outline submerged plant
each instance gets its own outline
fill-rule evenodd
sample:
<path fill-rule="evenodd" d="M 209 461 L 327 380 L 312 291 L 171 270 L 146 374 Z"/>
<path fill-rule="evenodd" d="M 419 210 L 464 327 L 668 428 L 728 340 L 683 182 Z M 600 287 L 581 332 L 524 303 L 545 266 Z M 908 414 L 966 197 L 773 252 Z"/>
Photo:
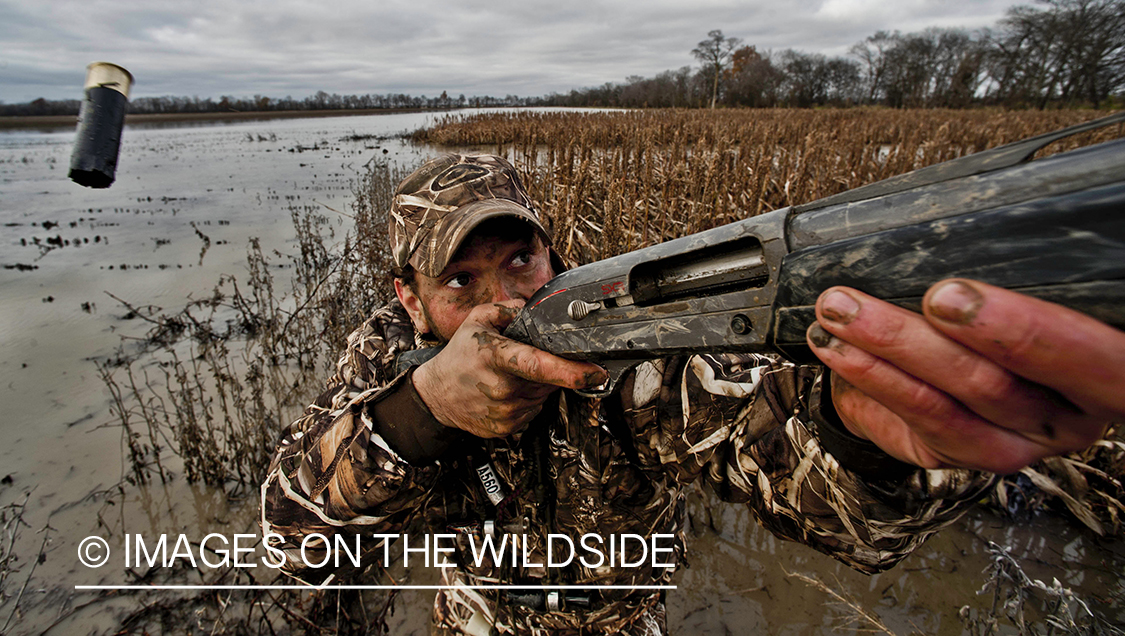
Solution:
<path fill-rule="evenodd" d="M 1125 636 L 1125 632 L 1109 623 L 1093 612 L 1085 600 L 1055 579 L 1049 585 L 1040 580 L 1029 577 L 1010 553 L 1010 548 L 1004 548 L 990 541 L 988 545 L 991 561 L 986 571 L 990 577 L 978 594 L 992 593 L 992 605 L 987 613 L 975 612 L 968 606 L 961 607 L 960 616 L 963 624 L 972 636 L 990 636 L 997 633 L 1003 621 L 1016 627 L 1021 635 L 1033 636 L 1062 634 L 1078 636 Z"/>
<path fill-rule="evenodd" d="M 256 488 L 281 431 L 317 393 L 348 333 L 374 308 L 386 301 L 385 211 L 395 184 L 405 175 L 383 163 L 374 163 L 356 188 L 351 227 L 338 243 L 328 218 L 313 206 L 290 207 L 298 252 L 266 254 L 256 239 L 251 239 L 247 255 L 247 273 L 242 279 L 225 274 L 206 298 L 191 300 L 176 313 L 165 313 L 154 307 L 135 307 L 117 300 L 150 324 L 150 331 L 138 341 L 129 341 L 112 359 L 98 362 L 99 374 L 111 394 L 111 412 L 121 426 L 128 481 L 145 483 L 153 474 L 163 481 L 174 477 L 165 452 L 170 450 L 188 482 L 203 482 L 216 487 Z M 280 284 L 274 272 L 291 271 L 290 281 Z"/>

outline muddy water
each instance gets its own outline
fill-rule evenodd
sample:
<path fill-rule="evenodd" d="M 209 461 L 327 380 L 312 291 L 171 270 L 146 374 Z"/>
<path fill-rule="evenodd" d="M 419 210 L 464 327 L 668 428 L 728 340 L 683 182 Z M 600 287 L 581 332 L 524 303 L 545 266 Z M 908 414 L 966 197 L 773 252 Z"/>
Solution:
<path fill-rule="evenodd" d="M 182 484 L 127 490 L 128 505 L 105 506 L 105 491 L 119 482 L 123 474 L 120 431 L 110 426 L 109 397 L 91 360 L 104 358 L 146 331 L 146 326 L 108 293 L 142 309 L 153 305 L 174 312 L 190 297 L 205 298 L 223 273 L 244 277 L 248 239 L 259 237 L 264 253 L 295 251 L 291 210 L 312 207 L 342 224 L 352 196 L 352 183 L 373 158 L 416 164 L 422 151 L 395 139 L 347 140 L 354 135 L 393 136 L 426 124 L 426 115 L 396 115 L 202 125 L 125 127 L 116 184 L 105 190 L 85 189 L 65 177 L 75 131 L 0 131 L 0 300 L 0 505 L 27 500 L 23 526 L 15 546 L 20 568 L 4 581 L 3 597 L 16 596 L 42 544 L 41 528 L 53 527 L 42 564 L 38 562 L 20 606 L 31 609 L 19 629 L 37 634 L 68 606 L 90 598 L 74 592 L 74 584 L 124 584 L 123 571 L 89 570 L 76 562 L 77 543 L 105 523 L 116 533 L 188 533 L 197 540 L 209 531 L 254 532 L 252 519 L 223 495 Z M 14 601 L 0 601 L 0 628 L 5 624 Z M 77 615 L 71 629 L 98 614 L 94 607 Z M 92 624 L 105 630 L 113 626 L 111 611 Z"/>
<path fill-rule="evenodd" d="M 27 500 L 23 526 L 15 542 L 16 568 L 3 582 L 0 627 L 7 621 L 22 588 L 21 612 L 11 615 L 15 633 L 107 632 L 141 601 L 128 596 L 75 609 L 96 597 L 73 586 L 133 583 L 121 568 L 86 569 L 75 557 L 81 538 L 101 532 L 158 534 L 255 533 L 254 492 L 227 495 L 179 481 L 127 489 L 108 506 L 105 492 L 122 479 L 120 430 L 110 426 L 109 397 L 90 360 L 110 356 L 127 338 L 144 334 L 145 325 L 105 292 L 139 307 L 153 305 L 174 311 L 189 297 L 205 297 L 221 274 L 244 275 L 247 240 L 258 236 L 266 253 L 295 251 L 290 211 L 307 205 L 343 223 L 353 183 L 369 160 L 383 158 L 409 166 L 429 152 L 394 139 L 347 140 L 352 135 L 388 136 L 425 125 L 426 115 L 400 115 L 126 128 L 116 184 L 104 191 L 86 190 L 66 180 L 73 130 L 0 132 L 0 360 L 0 505 Z M 1125 622 L 1125 549 L 1120 541 L 1101 541 L 1061 519 L 1044 516 L 1020 523 L 1001 520 L 986 511 L 975 512 L 887 574 L 863 577 L 803 547 L 781 542 L 759 528 L 746 510 L 723 505 L 706 496 L 692 500 L 689 563 L 669 596 L 670 622 L 676 633 L 729 633 L 818 634 L 857 628 L 843 607 L 787 573 L 810 574 L 850 597 L 898 633 L 963 634 L 957 611 L 962 605 L 987 608 L 992 598 L 975 595 L 985 580 L 986 538 L 1011 547 L 1032 576 L 1072 587 L 1118 623 Z M 390 618 L 393 633 L 426 633 L 430 592 L 407 592 Z M 433 580 L 427 572 L 419 572 L 414 582 Z"/>

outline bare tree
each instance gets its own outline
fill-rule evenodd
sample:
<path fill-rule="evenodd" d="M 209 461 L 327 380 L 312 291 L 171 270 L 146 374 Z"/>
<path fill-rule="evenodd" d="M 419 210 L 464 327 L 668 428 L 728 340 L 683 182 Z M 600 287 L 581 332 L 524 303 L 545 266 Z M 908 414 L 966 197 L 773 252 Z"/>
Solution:
<path fill-rule="evenodd" d="M 1125 90 L 1125 0 L 1044 0 L 1038 3 L 1043 7 L 1019 6 L 1010 9 L 992 37 L 987 69 L 998 99 L 1010 105 L 1032 104 L 1042 108 L 1053 102 L 1072 103 L 1085 102 L 1096 107 L 1113 94 Z"/>
<path fill-rule="evenodd" d="M 808 107 L 830 103 L 841 105 L 853 103 L 859 99 L 858 90 L 860 78 L 860 66 L 857 62 L 838 57 L 830 58 L 820 54 L 802 52 L 790 49 L 782 52 L 779 56 L 779 65 L 784 77 L 782 86 L 786 103 L 791 106 Z"/>
<path fill-rule="evenodd" d="M 742 46 L 733 52 L 730 67 L 727 71 L 725 80 L 728 88 L 728 104 L 753 107 L 771 106 L 776 103 L 778 90 L 783 80 L 782 73 L 774 67 L 769 58 L 759 53 L 754 46 Z"/>
<path fill-rule="evenodd" d="M 1047 10 L 1057 13 L 1065 49 L 1071 54 L 1066 58 L 1065 70 L 1060 75 L 1060 98 L 1065 101 L 1084 100 L 1096 108 L 1115 91 L 1125 88 L 1125 0 L 1049 0 Z"/>
<path fill-rule="evenodd" d="M 955 29 L 932 30 L 936 45 L 928 105 L 940 107 L 965 107 L 969 105 L 985 78 L 983 73 L 985 53 L 984 36 L 975 36 L 967 31 Z"/>
<path fill-rule="evenodd" d="M 853 45 L 849 51 L 852 55 L 858 58 L 863 66 L 867 88 L 866 101 L 875 102 L 885 89 L 886 57 L 886 51 L 892 47 L 899 36 L 897 31 L 893 36 L 885 31 L 879 31 L 861 42 Z"/>
<path fill-rule="evenodd" d="M 790 106 L 805 108 L 824 103 L 827 99 L 828 87 L 827 78 L 824 72 L 825 56 L 814 53 L 808 53 L 788 48 L 779 55 L 779 65 L 784 75 L 783 90 L 786 103 Z"/>
<path fill-rule="evenodd" d="M 741 42 L 741 38 L 725 37 L 721 30 L 713 30 L 708 33 L 708 39 L 701 41 L 692 53 L 703 65 L 704 70 L 713 76 L 713 84 L 710 108 L 714 109 L 718 98 L 719 84 L 723 72 L 731 58 L 734 50 Z"/>
<path fill-rule="evenodd" d="M 860 65 L 854 61 L 839 57 L 828 58 L 824 63 L 823 72 L 828 86 L 827 101 L 839 106 L 853 105 L 861 100 Z"/>

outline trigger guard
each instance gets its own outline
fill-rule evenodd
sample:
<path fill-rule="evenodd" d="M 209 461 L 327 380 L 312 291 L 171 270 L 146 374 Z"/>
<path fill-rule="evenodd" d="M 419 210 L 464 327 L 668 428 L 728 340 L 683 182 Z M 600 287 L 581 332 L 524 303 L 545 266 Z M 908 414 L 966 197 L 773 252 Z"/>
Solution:
<path fill-rule="evenodd" d="M 607 370 L 609 377 L 604 385 L 591 389 L 576 389 L 575 392 L 581 396 L 589 398 L 604 398 L 610 396 L 616 389 L 624 375 L 640 364 L 641 360 L 610 360 L 601 365 Z"/>

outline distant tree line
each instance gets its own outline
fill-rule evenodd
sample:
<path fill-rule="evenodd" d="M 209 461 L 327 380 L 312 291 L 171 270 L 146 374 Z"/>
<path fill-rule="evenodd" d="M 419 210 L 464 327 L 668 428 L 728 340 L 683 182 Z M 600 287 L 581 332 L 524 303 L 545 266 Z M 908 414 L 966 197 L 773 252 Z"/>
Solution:
<path fill-rule="evenodd" d="M 389 94 L 341 95 L 319 91 L 313 95 L 300 100 L 292 97 L 275 98 L 259 95 L 246 98 L 223 96 L 218 99 L 180 96 L 142 97 L 129 100 L 129 112 L 145 114 L 180 113 L 239 112 L 337 110 L 388 109 L 435 110 L 471 107 L 503 107 L 537 105 L 543 100 L 536 98 L 523 98 L 512 95 L 501 97 L 481 96 L 467 97 L 463 94 L 452 98 L 445 91 L 438 97 L 414 96 L 403 94 Z M 48 100 L 40 98 L 24 104 L 0 104 L 0 116 L 78 115 L 81 100 Z"/>
<path fill-rule="evenodd" d="M 131 113 L 179 113 L 381 109 L 441 109 L 508 106 L 665 107 L 798 107 L 876 104 L 894 107 L 964 107 L 983 104 L 1012 107 L 1085 106 L 1102 107 L 1115 100 L 1125 100 L 1125 0 L 1037 0 L 1037 5 L 1012 6 L 994 28 L 976 30 L 933 28 L 914 33 L 879 31 L 851 47 L 848 57 L 833 57 L 791 49 L 766 53 L 716 29 L 691 52 L 701 65 L 665 71 L 653 77 L 629 76 L 623 84 L 615 83 L 541 97 L 451 97 L 444 93 L 432 98 L 402 94 L 338 95 L 321 91 L 303 99 L 256 96 L 249 98 L 147 97 L 131 100 Z M 77 115 L 79 100 L 37 100 L 24 104 L 0 105 L 0 115 Z"/>
<path fill-rule="evenodd" d="M 1125 0 L 1040 0 L 1036 6 L 1013 6 L 995 27 L 974 31 L 934 27 L 917 33 L 878 32 L 851 47 L 849 57 L 832 57 L 790 49 L 776 53 L 764 52 L 716 29 L 692 52 L 702 65 L 666 71 L 651 78 L 632 76 L 624 82 L 548 96 L 543 102 L 551 105 L 621 107 L 713 107 L 717 105 L 750 107 L 879 104 L 894 107 L 964 107 L 981 103 L 1012 107 L 1105 106 L 1108 100 L 1125 98 Z"/>

